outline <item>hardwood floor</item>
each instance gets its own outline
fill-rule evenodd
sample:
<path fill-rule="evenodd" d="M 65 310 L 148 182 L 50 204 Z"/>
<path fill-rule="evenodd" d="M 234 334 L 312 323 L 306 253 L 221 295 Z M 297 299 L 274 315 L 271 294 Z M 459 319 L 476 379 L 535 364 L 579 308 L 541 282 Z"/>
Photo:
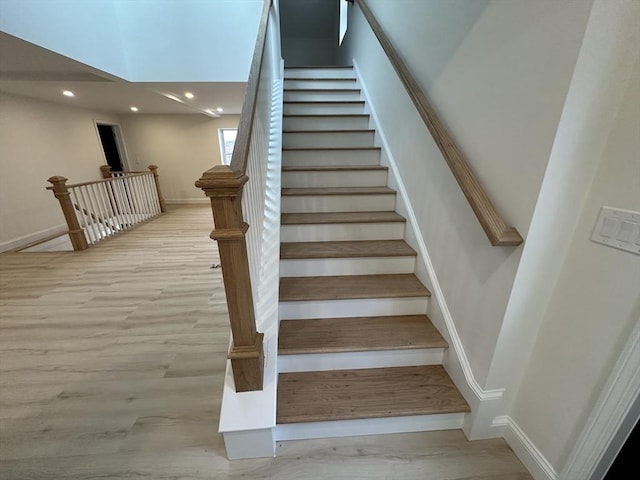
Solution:
<path fill-rule="evenodd" d="M 399 479 L 527 480 L 531 478 L 502 439 L 468 442 L 460 431 L 454 431 L 287 442 L 278 445 L 278 458 L 228 462 L 217 426 L 229 330 L 220 269 L 210 268 L 219 261 L 215 243 L 208 238 L 212 225 L 209 206 L 171 208 L 167 214 L 118 237 L 107 240 L 82 252 L 12 253 L 0 255 L 0 480 L 150 479 L 154 480 L 255 479 Z"/>

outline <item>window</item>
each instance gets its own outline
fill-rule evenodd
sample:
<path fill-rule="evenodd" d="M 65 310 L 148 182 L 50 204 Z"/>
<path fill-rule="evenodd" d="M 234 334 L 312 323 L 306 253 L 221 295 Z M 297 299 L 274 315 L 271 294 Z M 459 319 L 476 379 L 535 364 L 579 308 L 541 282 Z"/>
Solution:
<path fill-rule="evenodd" d="M 233 150 L 237 134 L 237 129 L 226 128 L 218 129 L 219 133 L 219 139 L 221 154 L 221 159 L 223 164 L 228 165 L 230 164 Z"/>

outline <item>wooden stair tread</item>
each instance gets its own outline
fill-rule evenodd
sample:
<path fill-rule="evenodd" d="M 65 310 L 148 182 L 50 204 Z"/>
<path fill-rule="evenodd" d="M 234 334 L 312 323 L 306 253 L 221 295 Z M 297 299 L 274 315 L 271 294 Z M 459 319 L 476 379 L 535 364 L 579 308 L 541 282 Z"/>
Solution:
<path fill-rule="evenodd" d="M 299 242 L 281 243 L 280 254 L 281 259 L 335 258 L 372 257 L 416 256 L 416 252 L 403 240 L 371 240 L 367 241 L 336 241 L 314 242 Z"/>
<path fill-rule="evenodd" d="M 283 373 L 278 376 L 277 424 L 373 418 L 470 412 L 469 407 L 441 365 L 422 366 L 293 373 Z"/>
<path fill-rule="evenodd" d="M 447 343 L 430 321 L 426 315 L 406 315 L 404 316 L 362 317 L 316 319 L 304 320 L 284 320 L 280 321 L 279 342 L 279 354 L 283 355 L 387 350 L 429 348 L 448 348 Z"/>
<path fill-rule="evenodd" d="M 316 166 L 283 166 L 282 169 L 283 172 L 299 171 L 305 171 L 309 172 L 316 171 L 351 171 L 356 170 L 361 171 L 382 170 L 387 171 L 388 167 L 377 165 L 350 165 L 330 166 L 318 165 Z"/>
<path fill-rule="evenodd" d="M 417 278 L 414 274 L 384 274 L 380 275 L 330 276 L 308 277 L 280 277 L 280 301 L 303 301 L 384 298 L 423 297 L 432 295 L 429 291 Z"/>
<path fill-rule="evenodd" d="M 384 186 L 372 187 L 317 187 L 295 188 L 283 188 L 281 192 L 282 196 L 309 196 L 332 195 L 366 195 L 389 194 L 395 195 L 396 191 Z"/>
<path fill-rule="evenodd" d="M 393 211 L 364 211 L 360 212 L 333 212 L 311 213 L 285 213 L 281 214 L 281 225 L 310 224 L 327 224 L 350 223 L 375 223 L 406 222 L 405 218 Z"/>

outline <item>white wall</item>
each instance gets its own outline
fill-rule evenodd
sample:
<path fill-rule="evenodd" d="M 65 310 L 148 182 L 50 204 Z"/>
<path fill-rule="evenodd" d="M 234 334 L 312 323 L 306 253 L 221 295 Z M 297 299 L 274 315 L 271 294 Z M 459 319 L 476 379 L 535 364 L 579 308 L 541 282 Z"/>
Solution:
<path fill-rule="evenodd" d="M 162 192 L 164 197 L 168 201 L 184 203 L 206 201 L 206 196 L 193 185 L 204 171 L 221 163 L 218 132 L 218 128 L 237 128 L 239 115 L 226 115 L 216 119 L 203 115 L 127 115 L 122 117 L 121 123 L 129 161 L 133 170 L 145 169 L 148 164 L 158 164 Z"/>
<path fill-rule="evenodd" d="M 313 66 L 332 65 L 336 63 L 337 57 L 337 40 L 332 38 L 306 38 L 286 37 L 282 39 L 282 53 L 286 66 Z"/>
<path fill-rule="evenodd" d="M 58 202 L 50 191 L 45 190 L 48 178 L 55 175 L 67 176 L 69 183 L 101 179 L 99 168 L 105 161 L 94 121 L 116 122 L 117 118 L 99 113 L 2 93 L 0 97 L 0 167 L 3 173 L 0 178 L 0 251 L 28 242 L 32 235 L 55 227 L 65 223 Z"/>
<path fill-rule="evenodd" d="M 369 6 L 430 98 L 502 215 L 526 237 L 591 6 L 591 2 L 504 0 L 479 1 L 404 0 L 400 9 L 396 1 L 368 0 Z M 492 247 L 410 100 L 357 7 L 351 7 L 348 30 L 344 45 L 343 62 L 355 57 L 393 156 L 398 165 L 437 275 L 476 380 L 481 386 L 485 384 L 522 248 Z M 443 330 L 442 315 L 431 301 L 433 321 Z"/>
<path fill-rule="evenodd" d="M 639 180 L 640 176 L 640 63 L 634 41 L 629 47 L 632 60 L 635 54 L 635 66 L 630 80 L 623 75 L 610 87 L 622 89 L 620 106 L 612 122 L 606 123 L 604 149 L 596 149 L 598 162 L 593 180 L 583 203 L 572 205 L 578 222 L 562 261 L 556 285 L 541 322 L 540 328 L 510 415 L 557 471 L 561 469 L 604 385 L 618 356 L 632 329 L 640 319 L 640 257 L 594 243 L 589 240 L 602 205 L 640 211 Z M 630 23 L 629 28 L 637 28 L 637 23 Z M 599 45 L 604 44 L 602 37 L 598 37 Z M 638 21 L 640 8 L 635 8 Z M 597 81 L 592 74 L 589 81 Z M 616 23 L 622 30 L 624 24 Z"/>
<path fill-rule="evenodd" d="M 0 30 L 130 81 L 176 81 L 217 81 L 224 82 L 247 81 L 263 0 L 219 0 L 206 2 L 198 0 L 165 1 L 149 0 L 109 0 L 97 1 L 75 0 L 44 1 L 36 0 L 0 0 Z"/>

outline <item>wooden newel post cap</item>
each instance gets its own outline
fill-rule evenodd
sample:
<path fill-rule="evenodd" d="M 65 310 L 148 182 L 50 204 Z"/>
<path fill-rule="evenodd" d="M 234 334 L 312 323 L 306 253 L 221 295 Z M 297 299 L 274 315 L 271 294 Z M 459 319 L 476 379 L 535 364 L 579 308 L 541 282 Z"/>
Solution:
<path fill-rule="evenodd" d="M 66 183 L 69 180 L 65 177 L 61 176 L 53 176 L 46 180 L 54 186 L 52 187 L 48 187 L 54 190 L 53 191 L 57 193 L 60 192 L 67 192 Z"/>
<path fill-rule="evenodd" d="M 149 165 L 148 168 L 152 173 L 156 174 L 158 167 L 159 166 L 151 164 L 153 165 Z"/>
<path fill-rule="evenodd" d="M 202 177 L 195 182 L 195 186 L 203 190 L 208 197 L 236 196 L 241 194 L 245 183 L 249 180 L 248 176 L 243 173 L 237 172 L 233 170 L 227 165 L 218 165 L 203 173 Z"/>
<path fill-rule="evenodd" d="M 111 166 L 109 165 L 102 165 L 99 167 L 103 178 L 108 179 L 106 178 L 111 178 L 112 174 L 111 173 Z"/>

